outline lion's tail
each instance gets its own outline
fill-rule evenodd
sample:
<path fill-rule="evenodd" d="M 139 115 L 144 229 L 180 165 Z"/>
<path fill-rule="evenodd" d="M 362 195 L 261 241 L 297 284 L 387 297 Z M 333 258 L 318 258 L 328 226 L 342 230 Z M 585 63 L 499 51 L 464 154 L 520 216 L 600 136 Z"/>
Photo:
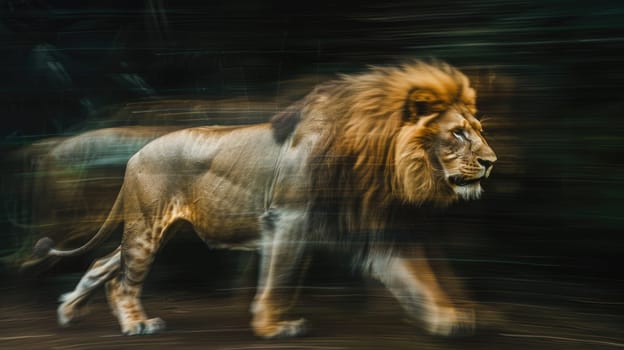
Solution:
<path fill-rule="evenodd" d="M 42 258 L 54 256 L 61 257 L 72 256 L 84 253 L 98 246 L 103 241 L 108 238 L 121 222 L 123 219 L 121 214 L 123 206 L 123 195 L 124 191 L 123 186 L 107 218 L 98 231 L 89 241 L 82 246 L 71 250 L 62 250 L 54 249 L 55 242 L 50 237 L 45 237 L 37 241 L 33 249 L 33 255 L 38 258 Z"/>

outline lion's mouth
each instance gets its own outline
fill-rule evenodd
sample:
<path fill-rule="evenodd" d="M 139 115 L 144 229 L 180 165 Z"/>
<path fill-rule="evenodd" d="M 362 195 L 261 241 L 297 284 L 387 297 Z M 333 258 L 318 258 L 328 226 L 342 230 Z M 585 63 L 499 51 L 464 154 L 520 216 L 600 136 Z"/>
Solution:
<path fill-rule="evenodd" d="M 462 175 L 453 175 L 448 177 L 448 181 L 452 184 L 458 186 L 467 186 L 476 183 L 480 182 L 483 178 L 483 177 L 472 179 L 467 178 Z"/>

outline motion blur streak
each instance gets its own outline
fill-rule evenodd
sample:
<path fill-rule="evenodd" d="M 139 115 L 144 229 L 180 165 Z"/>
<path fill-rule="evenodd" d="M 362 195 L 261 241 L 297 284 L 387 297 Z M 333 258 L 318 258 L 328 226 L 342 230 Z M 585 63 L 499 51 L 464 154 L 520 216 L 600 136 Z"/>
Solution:
<path fill-rule="evenodd" d="M 619 267 L 624 244 L 622 229 L 624 122 L 622 115 L 624 6 L 618 1 L 405 1 L 311 2 L 238 0 L 212 4 L 188 0 L 171 1 L 109 2 L 104 6 L 81 1 L 0 1 L 0 113 L 2 117 L 2 185 L 0 315 L 0 347 L 15 348 L 181 348 L 474 349 L 597 349 L 622 348 L 624 282 Z M 450 263 L 473 298 L 489 308 L 481 316 L 493 327 L 459 342 L 443 342 L 402 321 L 403 315 L 395 300 L 380 286 L 351 272 L 341 257 L 320 253 L 312 258 L 296 312 L 307 314 L 314 332 L 307 338 L 279 341 L 260 341 L 251 335 L 247 305 L 254 292 L 257 262 L 251 254 L 207 250 L 190 235 L 180 235 L 160 253 L 143 295 L 147 309 L 157 311 L 174 331 L 152 338 L 117 338 L 115 324 L 101 295 L 96 295 L 91 312 L 77 328 L 58 329 L 53 311 L 57 294 L 70 289 L 92 259 L 106 254 L 110 246 L 81 257 L 60 262 L 48 270 L 30 259 L 31 244 L 44 235 L 52 235 L 61 247 L 79 247 L 99 226 L 121 184 L 126 158 L 152 138 L 171 129 L 208 124 L 242 124 L 264 121 L 334 74 L 358 72 L 373 64 L 393 64 L 409 58 L 440 58 L 466 71 L 477 89 L 478 116 L 498 159 L 481 200 L 450 207 L 443 215 L 428 213 L 433 247 L 447 253 L 439 258 Z"/>

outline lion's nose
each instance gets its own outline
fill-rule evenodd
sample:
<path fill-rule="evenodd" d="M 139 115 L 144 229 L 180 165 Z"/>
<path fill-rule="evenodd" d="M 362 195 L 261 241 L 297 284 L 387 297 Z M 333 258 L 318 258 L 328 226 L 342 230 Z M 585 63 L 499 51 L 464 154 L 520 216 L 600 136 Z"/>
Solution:
<path fill-rule="evenodd" d="M 486 171 L 492 166 L 495 161 L 495 159 L 490 159 L 478 158 L 477 161 L 484 167 Z"/>

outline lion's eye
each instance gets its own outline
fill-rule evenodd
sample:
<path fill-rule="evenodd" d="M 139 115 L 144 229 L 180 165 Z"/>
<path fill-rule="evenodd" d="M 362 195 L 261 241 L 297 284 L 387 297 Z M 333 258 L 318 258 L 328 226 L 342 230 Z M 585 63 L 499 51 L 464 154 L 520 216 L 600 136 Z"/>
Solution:
<path fill-rule="evenodd" d="M 466 135 L 466 134 L 465 130 L 461 128 L 459 128 L 452 130 L 452 132 L 453 136 L 460 140 L 465 141 L 468 139 Z"/>

